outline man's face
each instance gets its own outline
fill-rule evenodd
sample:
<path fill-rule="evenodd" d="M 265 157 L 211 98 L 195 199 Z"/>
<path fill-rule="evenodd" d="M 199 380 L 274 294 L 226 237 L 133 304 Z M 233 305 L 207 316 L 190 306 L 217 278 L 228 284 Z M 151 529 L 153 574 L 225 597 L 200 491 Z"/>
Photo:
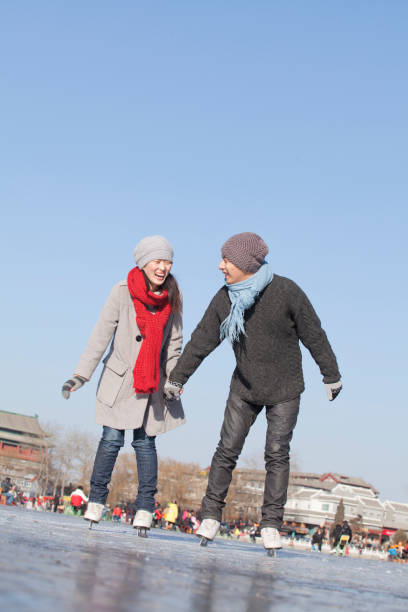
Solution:
<path fill-rule="evenodd" d="M 254 274 L 244 272 L 236 266 L 226 258 L 223 258 L 220 263 L 218 267 L 223 274 L 225 278 L 225 282 L 228 284 L 234 284 L 250 278 Z"/>

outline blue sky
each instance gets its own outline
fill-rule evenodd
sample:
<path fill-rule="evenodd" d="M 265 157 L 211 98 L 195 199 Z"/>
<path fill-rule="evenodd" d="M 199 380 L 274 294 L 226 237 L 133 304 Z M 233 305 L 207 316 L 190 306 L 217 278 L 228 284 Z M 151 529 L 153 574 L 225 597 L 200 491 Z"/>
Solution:
<path fill-rule="evenodd" d="M 171 240 L 176 252 L 174 270 L 184 295 L 186 341 L 222 281 L 217 266 L 222 243 L 233 233 L 250 230 L 261 234 L 270 247 L 269 261 L 277 273 L 292 278 L 306 291 L 315 307 L 337 355 L 345 389 L 334 403 L 327 402 L 319 370 L 307 352 L 303 353 L 306 386 L 292 448 L 302 471 L 335 471 L 364 478 L 380 489 L 381 497 L 408 502 L 408 479 L 405 474 L 407 422 L 406 375 L 407 313 L 406 252 L 407 212 L 407 5 L 404 1 L 313 2 L 175 2 L 5 2 L 0 6 L 0 139 L 0 173 L 2 286 L 2 409 L 40 416 L 40 420 L 80 426 L 94 433 L 94 397 L 98 375 L 67 403 L 60 397 L 60 386 L 71 375 L 111 286 L 132 268 L 132 249 L 142 236 L 161 233 Z M 234 361 L 226 342 L 205 361 L 186 386 L 183 400 L 189 423 L 157 440 L 160 455 L 208 465 L 216 445 Z M 262 462 L 266 420 L 262 412 L 248 438 L 242 459 Z"/>

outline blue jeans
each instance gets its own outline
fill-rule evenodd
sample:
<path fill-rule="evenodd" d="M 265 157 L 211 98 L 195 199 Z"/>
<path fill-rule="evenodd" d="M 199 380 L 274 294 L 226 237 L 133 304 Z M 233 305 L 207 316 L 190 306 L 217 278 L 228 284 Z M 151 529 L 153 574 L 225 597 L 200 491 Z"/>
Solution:
<path fill-rule="evenodd" d="M 138 492 L 136 500 L 136 510 L 145 510 L 153 512 L 154 508 L 154 496 L 157 491 L 157 477 L 158 469 L 157 456 L 154 436 L 148 436 L 143 427 L 133 430 L 133 438 L 132 447 L 135 449 L 138 473 Z M 91 478 L 91 487 L 89 501 L 104 504 L 109 492 L 108 487 L 119 450 L 124 446 L 125 430 L 119 430 L 103 425 L 103 433 L 96 454 L 93 471 Z"/>

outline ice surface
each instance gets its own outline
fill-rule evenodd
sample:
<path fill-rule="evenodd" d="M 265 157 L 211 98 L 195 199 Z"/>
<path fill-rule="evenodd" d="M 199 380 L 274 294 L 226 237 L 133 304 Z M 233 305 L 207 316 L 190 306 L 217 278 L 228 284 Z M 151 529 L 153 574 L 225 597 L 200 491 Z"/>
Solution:
<path fill-rule="evenodd" d="M 374 606 L 379 610 L 408 610 L 408 564 L 396 564 L 384 561 L 334 557 L 323 554 L 283 549 L 275 558 L 269 558 L 260 545 L 218 538 L 206 548 L 200 547 L 196 536 L 152 529 L 148 539 L 138 537 L 130 525 L 103 522 L 90 531 L 84 519 L 10 507 L 0 506 L 1 561 L 0 586 L 2 610 L 109 611 L 158 611 L 195 612 L 218 611 L 250 612 L 346 609 L 372 612 Z"/>

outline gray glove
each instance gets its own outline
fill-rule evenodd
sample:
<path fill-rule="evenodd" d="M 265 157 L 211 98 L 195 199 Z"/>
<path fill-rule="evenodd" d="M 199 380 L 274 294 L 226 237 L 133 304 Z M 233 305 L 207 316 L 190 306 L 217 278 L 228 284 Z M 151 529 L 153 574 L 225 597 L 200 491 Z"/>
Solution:
<path fill-rule="evenodd" d="M 70 394 L 71 392 L 76 390 L 83 386 L 84 383 L 88 380 L 80 376 L 76 375 L 71 379 L 67 380 L 64 384 L 62 388 L 62 395 L 65 399 L 69 399 L 70 398 Z"/>
<path fill-rule="evenodd" d="M 166 381 L 164 388 L 164 397 L 168 400 L 180 400 L 180 393 L 181 395 L 183 389 L 183 385 L 180 383 L 174 381 L 168 380 Z"/>
<path fill-rule="evenodd" d="M 326 390 L 327 394 L 329 400 L 332 401 L 335 399 L 340 392 L 342 388 L 342 384 L 339 380 L 338 382 L 326 384 L 325 385 Z"/>

